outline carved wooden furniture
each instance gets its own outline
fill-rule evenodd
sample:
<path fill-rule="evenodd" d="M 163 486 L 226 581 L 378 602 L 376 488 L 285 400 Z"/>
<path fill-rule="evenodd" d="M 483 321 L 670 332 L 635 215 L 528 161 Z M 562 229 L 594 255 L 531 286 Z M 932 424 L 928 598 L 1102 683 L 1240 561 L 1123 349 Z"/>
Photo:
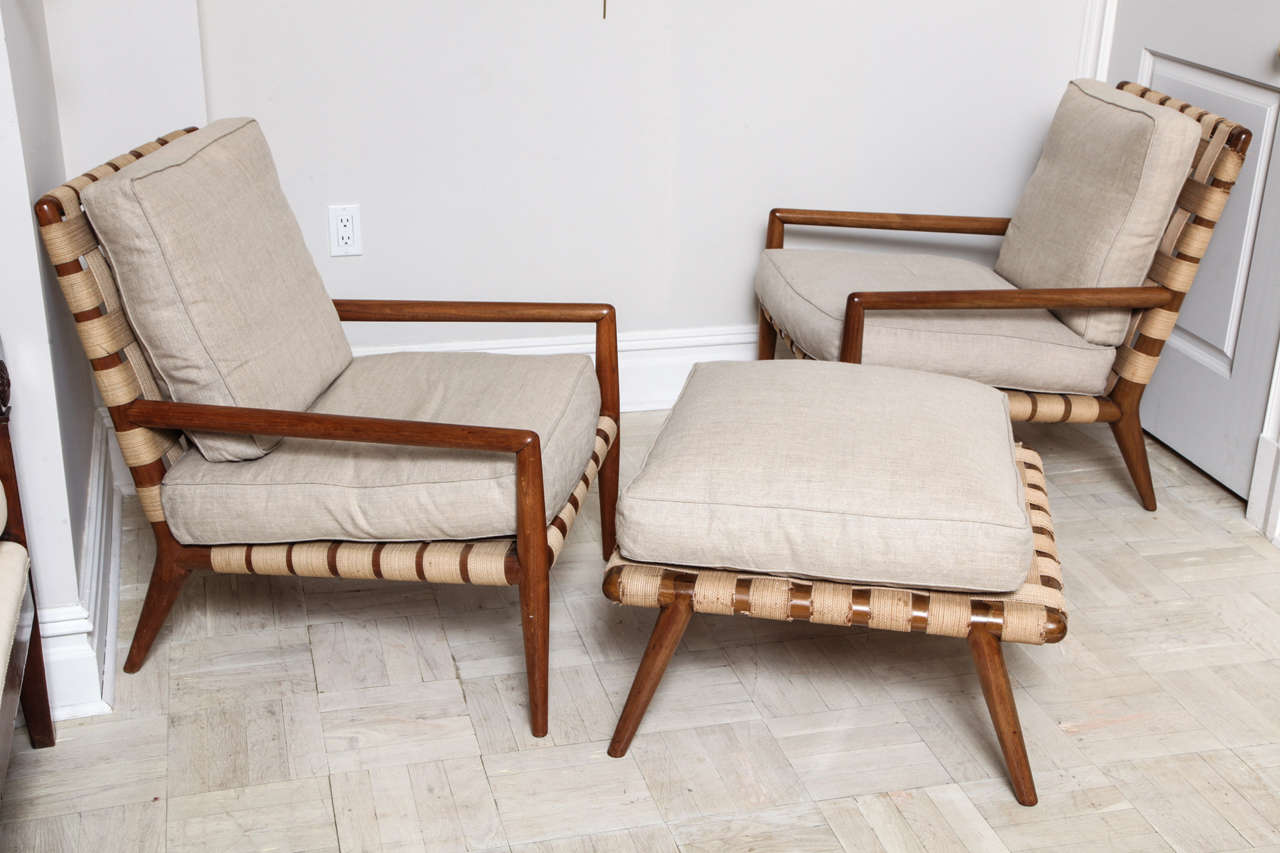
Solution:
<path fill-rule="evenodd" d="M 0 530 L 0 790 L 3 790 L 11 750 L 18 705 L 22 707 L 30 742 L 34 748 L 51 747 L 56 741 L 50 710 L 38 622 L 30 576 L 24 527 L 9 429 L 9 379 L 4 362 L 0 360 L 0 521 L 4 522 Z"/>
<path fill-rule="evenodd" d="M 1109 108 L 1122 117 L 1140 116 L 1144 109 L 1178 136 L 1191 125 L 1175 112 L 1199 123 L 1199 142 L 1187 164 L 1172 155 L 1134 175 L 1132 188 L 1117 177 L 1116 161 L 1145 150 L 1152 135 L 1120 127 L 1110 136 L 1097 126 L 1098 116 L 1071 109 L 1065 97 L 1040 163 L 1013 219 L 1000 218 L 778 209 L 769 212 L 765 254 L 756 280 L 760 306 L 759 358 L 773 358 L 778 334 L 797 356 L 915 367 L 966 376 L 1006 389 L 1014 421 L 1110 424 L 1144 508 L 1155 510 L 1156 503 L 1139 414 L 1140 401 L 1244 161 L 1252 133 L 1239 124 L 1137 84 L 1121 82 Z M 782 249 L 785 225 L 1006 236 L 995 271 L 959 259 L 843 252 L 816 253 Z M 1103 237 L 1118 240 L 1133 223 L 1123 217 L 1141 184 L 1157 173 L 1176 179 L 1176 199 L 1159 218 L 1160 228 L 1129 235 L 1127 270 L 1103 253 L 1095 266 L 1073 268 L 1071 254 L 1084 237 L 1058 233 L 1070 227 L 1108 231 Z M 1059 268 L 1042 283 L 1035 280 L 1036 241 L 1063 257 Z M 1055 194 L 1068 212 L 1060 219 L 1035 208 L 1045 194 Z M 1092 139 L 1074 155 L 1053 141 L 1071 131 Z M 1117 210 L 1116 222 L 1106 227 L 1096 210 L 1109 204 Z M 1076 81 L 1096 100 L 1107 99 L 1091 81 Z M 1010 263 L 1007 254 L 1016 235 L 1022 263 Z M 1018 235 L 1019 222 L 1039 218 Z M 1052 188 L 1044 185 L 1056 166 Z M 786 289 L 798 284 L 799 298 Z M 912 269 L 889 268 L 895 262 Z"/>
<path fill-rule="evenodd" d="M 1019 803 L 1033 806 L 1036 795 L 1000 642 L 1040 644 L 1060 641 L 1068 629 L 1062 581 L 1040 458 L 1012 440 L 1006 398 L 996 390 L 966 379 L 883 367 L 779 361 L 697 365 L 644 465 L 619 499 L 618 552 L 611 557 L 602 588 L 607 598 L 621 604 L 661 609 L 609 748 L 612 757 L 624 755 L 693 612 L 908 632 L 967 639 Z"/>
<path fill-rule="evenodd" d="M 283 196 L 265 142 L 252 119 L 228 119 L 162 136 L 52 190 L 34 206 L 40 230 L 158 546 L 154 569 L 124 670 L 137 672 L 189 573 L 197 571 L 518 586 L 534 735 L 547 733 L 549 573 L 593 481 L 599 475 L 604 555 L 611 553 L 618 474 L 618 388 L 615 314 L 607 304 L 578 304 L 328 300 Z M 338 321 L 593 323 L 596 339 L 595 366 L 584 356 L 513 357 L 478 354 L 407 353 L 351 358 Z M 287 365 L 264 374 L 260 362 Z M 207 255 L 208 264 L 180 260 Z M 318 362 L 330 373 L 314 378 Z"/>

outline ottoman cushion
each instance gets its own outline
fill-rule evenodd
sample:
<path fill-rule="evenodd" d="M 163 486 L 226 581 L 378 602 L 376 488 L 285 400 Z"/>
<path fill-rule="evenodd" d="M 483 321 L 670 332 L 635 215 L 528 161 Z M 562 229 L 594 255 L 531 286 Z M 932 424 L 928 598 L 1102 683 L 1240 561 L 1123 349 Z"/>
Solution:
<path fill-rule="evenodd" d="M 619 498 L 619 551 L 630 560 L 789 575 L 879 585 L 987 592 L 1014 591 L 1025 581 L 1033 558 L 1033 543 L 1004 393 L 966 379 L 891 368 L 823 362 L 767 361 L 743 363 L 697 364 L 643 466 Z"/>

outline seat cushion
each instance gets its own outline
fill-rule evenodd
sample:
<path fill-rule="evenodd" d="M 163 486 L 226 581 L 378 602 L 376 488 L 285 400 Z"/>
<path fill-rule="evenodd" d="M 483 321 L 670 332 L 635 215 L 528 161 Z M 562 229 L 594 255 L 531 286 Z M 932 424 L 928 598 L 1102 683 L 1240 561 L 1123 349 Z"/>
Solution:
<path fill-rule="evenodd" d="M 1200 126 L 1188 116 L 1091 79 L 1070 82 L 1054 117 L 1041 156 L 1017 206 L 994 269 L 1015 286 L 1030 288 L 1141 286 L 1189 171 L 1200 139 Z M 1129 310 L 1058 310 L 1057 315 L 1088 342 L 1110 346 L 1121 345 L 1129 325 Z"/>
<path fill-rule="evenodd" d="M 337 316 L 282 191 L 266 141 L 255 120 L 224 119 L 176 140 L 84 189 L 82 200 L 116 275 L 126 315 L 159 380 L 171 398 L 182 402 L 302 410 L 310 406 L 351 361 L 351 352 Z M 211 462 L 259 458 L 279 441 L 270 437 L 195 434 L 195 443 Z"/>
<path fill-rule="evenodd" d="M 165 474 L 161 492 L 166 518 L 178 541 L 191 544 L 294 542 L 321 539 L 380 541 L 462 539 L 507 535 L 515 533 L 515 454 L 475 452 L 285 438 L 273 452 L 253 461 L 215 463 L 190 450 Z M 559 511 L 581 476 L 592 453 L 600 408 L 598 384 L 590 358 L 576 355 L 514 356 L 467 353 L 400 353 L 356 358 L 310 409 L 316 412 L 535 430 L 540 438 L 548 521 Z"/>
<path fill-rule="evenodd" d="M 619 549 L 628 560 L 762 572 L 852 582 L 947 590 L 1008 591 L 1025 582 L 1033 557 L 1032 539 L 1004 394 L 966 379 L 888 368 L 825 362 L 768 361 L 743 363 L 704 363 L 695 367 L 641 469 L 619 499 Z"/>
<path fill-rule="evenodd" d="M 0 686 L 3 686 L 20 621 L 20 614 L 27 589 L 29 564 L 28 553 L 24 547 L 14 542 L 0 540 Z"/>
<path fill-rule="evenodd" d="M 868 311 L 865 315 L 863 363 L 923 370 L 961 376 L 999 387 L 1059 393 L 1098 394 L 1104 390 L 1116 350 L 1090 344 L 1045 310 L 1028 310 L 944 310 Z M 770 315 L 805 352 L 819 359 L 838 360 L 848 293 L 855 291 L 1013 289 L 1011 285 L 984 266 L 961 259 L 930 255 L 814 250 L 779 249 L 764 251 L 755 280 L 757 296 Z"/>

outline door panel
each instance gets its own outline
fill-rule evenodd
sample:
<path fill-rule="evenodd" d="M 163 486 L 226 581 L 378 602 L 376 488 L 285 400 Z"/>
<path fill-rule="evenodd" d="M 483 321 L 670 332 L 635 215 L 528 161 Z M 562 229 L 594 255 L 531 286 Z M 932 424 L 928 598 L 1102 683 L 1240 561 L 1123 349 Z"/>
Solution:
<path fill-rule="evenodd" d="M 1232 20 L 1248 26 L 1217 27 L 1206 24 L 1207 4 L 1188 0 L 1119 0 L 1107 76 L 1113 81 L 1131 79 L 1246 125 L 1255 133 L 1247 160 L 1141 406 L 1144 428 L 1238 494 L 1248 493 L 1280 342 L 1280 241 L 1273 239 L 1280 224 L 1280 186 L 1267 190 L 1271 182 L 1277 115 L 1280 110 L 1280 67 L 1275 56 L 1280 40 L 1280 4 L 1263 0 L 1235 0 Z"/>

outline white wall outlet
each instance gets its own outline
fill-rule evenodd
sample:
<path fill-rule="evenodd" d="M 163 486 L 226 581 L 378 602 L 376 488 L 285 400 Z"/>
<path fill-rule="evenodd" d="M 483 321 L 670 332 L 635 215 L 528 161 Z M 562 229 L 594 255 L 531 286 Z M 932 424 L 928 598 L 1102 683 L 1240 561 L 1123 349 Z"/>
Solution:
<path fill-rule="evenodd" d="M 330 257 L 362 255 L 362 243 L 360 221 L 360 207 L 357 203 L 348 205 L 329 205 L 329 235 Z"/>

